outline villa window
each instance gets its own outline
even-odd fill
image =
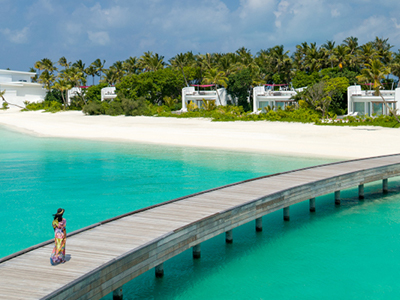
[[[372,103],[372,113],[378,115],[382,115],[383,113],[383,103]]]
[[[364,115],[366,114],[365,111],[365,103],[363,102],[354,102],[354,112],[356,112],[360,115]]]

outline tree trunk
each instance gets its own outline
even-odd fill
[[[380,96],[382,99],[386,107],[389,112],[392,112],[398,123],[400,123],[400,121],[396,113],[396,110],[392,111],[392,110],[388,105],[386,101],[382,95],[380,93]]]
[[[215,86],[215,90],[217,94],[220,105],[222,105],[222,104],[217,88],[216,84]]]
[[[189,86],[189,85],[186,78],[185,74],[182,67],[181,66],[181,70],[184,77],[185,82],[187,86],[188,88]]]

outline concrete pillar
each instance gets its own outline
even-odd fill
[[[193,246],[193,258],[196,259],[200,258],[201,256],[201,244],[196,244],[198,245]]]
[[[256,220],[256,230],[257,232],[261,232],[262,230],[262,217],[258,218]]]
[[[382,183],[383,193],[388,193],[388,179],[383,179]]]
[[[360,200],[364,199],[364,184],[360,184],[358,187],[359,198]]]
[[[113,291],[113,300],[121,300],[123,299],[123,295],[122,286]]]
[[[233,234],[232,230],[230,230],[226,232],[226,243],[230,244],[233,243]]]
[[[291,207],[286,207],[283,209],[284,217],[284,221],[289,221],[290,219],[290,213],[289,208]]]
[[[156,278],[160,278],[164,276],[164,272],[163,263],[160,264],[155,267],[155,272]]]
[[[316,211],[315,204],[315,198],[311,198],[310,200],[309,198],[310,212],[314,212]]]
[[[340,189],[339,191],[335,191],[335,205],[339,205],[341,204],[340,197]]]

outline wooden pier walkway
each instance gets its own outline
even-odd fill
[[[383,192],[388,190],[388,178],[400,176],[400,154],[334,163],[266,176],[229,185],[173,200],[123,215],[88,227],[69,234],[67,241],[67,254],[72,257],[67,263],[56,266],[50,266],[49,259],[53,246],[53,241],[48,241],[4,258],[0,260],[0,299],[98,299],[114,291],[115,300],[121,295],[120,287],[137,276],[155,267],[157,277],[163,275],[163,262],[192,247],[194,257],[200,257],[200,243],[222,233],[226,233],[226,242],[232,242],[232,229],[248,222],[255,220],[257,231],[262,230],[261,216],[283,208],[284,219],[289,220],[289,206],[305,200],[310,201],[310,211],[315,211],[315,197],[334,192],[336,205],[340,205],[340,190],[358,186],[360,199],[364,197],[364,183],[383,180]]]

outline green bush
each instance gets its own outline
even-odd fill
[[[144,97],[140,97],[136,99],[136,100],[124,98],[122,100],[122,105],[123,111],[126,116],[131,116],[144,115],[148,109],[147,105],[146,100]],[[162,112],[161,110],[160,113]]]
[[[9,109],[8,103],[7,102],[3,102],[2,105],[2,109],[5,110]]]
[[[108,104],[108,108],[105,110],[105,114],[113,116],[123,115],[124,113],[124,111],[122,105],[120,101],[113,101]],[[103,104],[103,106],[107,106],[105,105]],[[102,103],[107,103],[105,102],[104,102]]]
[[[92,101],[94,102],[90,102],[83,107],[82,111],[87,115],[98,115],[105,114],[105,110],[104,106],[100,103],[96,102]]]
[[[26,106],[27,109],[32,111],[43,110],[46,112],[49,112],[54,113],[62,110],[63,108],[62,104],[60,102],[56,101],[46,101],[46,100],[42,102],[37,102],[27,103]]]

